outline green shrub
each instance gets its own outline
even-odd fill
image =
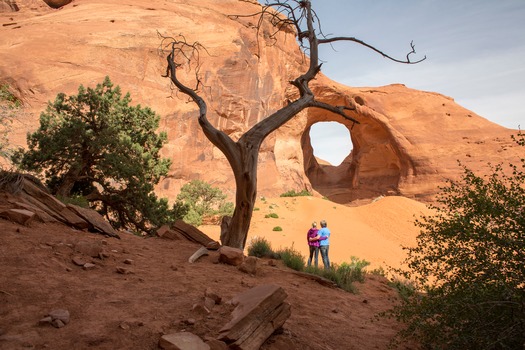
[[[0,85],[0,102],[4,102],[15,108],[21,107],[22,105],[21,101],[12,93],[9,84],[4,84]]]
[[[220,203],[218,211],[215,213],[222,217],[227,216],[229,216],[233,215],[234,209],[235,208],[233,202],[222,202],[224,203]]]
[[[386,277],[386,272],[383,267],[379,266],[379,267],[372,270],[373,271],[368,272],[369,274],[379,276]]]
[[[353,282],[348,276],[348,272],[345,268],[341,269],[337,264],[332,264],[331,269],[318,269],[318,275],[332,281],[340,288],[348,292],[357,293],[357,289],[355,287],[352,282]]]
[[[0,87],[0,157],[9,160],[11,152],[9,145],[9,140],[8,136],[11,131],[13,121],[17,116],[22,105],[19,99],[12,93],[8,84],[1,84]]]
[[[274,253],[271,248],[271,245],[269,241],[263,237],[255,237],[250,241],[247,252],[249,256],[255,256],[260,258],[263,257],[273,257]]]
[[[253,211],[258,211],[261,209],[257,207],[255,207],[254,206]]]
[[[351,256],[351,260],[350,263],[342,263],[338,270],[339,273],[344,276],[344,278],[352,282],[356,281],[360,282],[364,282],[366,271],[365,272],[366,267],[370,265],[370,262],[366,261],[367,260],[362,260],[355,256]]]
[[[304,272],[312,273],[327,279],[335,283],[339,288],[352,293],[358,292],[353,283],[356,282],[364,282],[366,274],[365,269],[370,263],[352,256],[350,264],[343,262],[341,265],[333,264],[330,269],[307,267]]]
[[[278,214],[274,213],[269,213],[271,214],[267,214],[266,213],[265,218],[279,218]]]
[[[295,270],[300,271],[304,270],[305,266],[305,258],[296,250],[292,247],[290,248],[286,248],[282,250],[279,250],[276,252],[285,265]]]
[[[283,230],[280,226],[276,226],[271,230],[274,231],[282,231]]]
[[[183,221],[191,225],[196,226],[200,226],[202,223],[202,215],[195,210],[194,208],[190,208],[187,213],[183,218]]]
[[[426,347],[436,349],[522,349],[525,342],[524,326],[525,322],[525,212],[525,159],[519,157],[519,166],[510,165],[510,171],[505,171],[501,165],[493,166],[491,174],[479,176],[465,166],[461,179],[448,182],[438,195],[434,216],[424,216],[415,223],[421,230],[417,238],[417,246],[408,248],[407,271],[397,271],[405,278],[416,282],[418,293],[409,296],[399,307],[395,308],[393,314],[408,326],[399,336],[415,338]],[[515,141],[522,147],[525,143],[524,135],[520,133]]]
[[[352,284],[355,282],[364,282],[365,276],[366,274],[365,269],[370,263],[364,260],[361,260],[356,257],[352,256],[350,263],[344,262],[340,265],[333,264],[331,270],[325,271],[326,275],[325,277],[335,282],[338,286],[344,290],[354,293],[356,292],[355,286]]]
[[[417,290],[415,285],[413,281],[406,280],[402,280],[398,278],[393,278],[388,284],[392,287],[397,290],[400,297],[405,301],[406,301],[410,298],[416,295]]]
[[[280,197],[289,197],[308,196],[312,196],[312,193],[306,190],[303,190],[299,192],[297,192],[294,190],[290,190],[280,195]]]
[[[177,200],[187,205],[190,209],[184,218],[185,222],[195,226],[201,225],[204,219],[208,219],[217,215],[221,217],[232,215],[234,210],[234,203],[226,201],[226,195],[218,188],[212,186],[207,182],[200,180],[192,180],[192,181],[182,186],[180,193],[177,196]]]

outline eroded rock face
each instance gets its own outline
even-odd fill
[[[456,179],[463,173],[458,161],[477,172],[488,172],[487,162],[498,163],[517,160],[522,149],[511,140],[510,135],[516,134],[518,130],[509,130],[491,122],[456,104],[453,99],[436,93],[413,90],[399,84],[376,88],[351,88],[320,81],[319,92],[329,102],[340,104],[343,99],[351,98],[355,103],[355,110],[350,114],[362,124],[355,125],[336,119],[320,110],[309,110],[305,126],[307,130],[318,121],[338,121],[347,126],[352,138],[353,150],[340,166],[320,165],[313,156],[308,133],[303,133],[302,141],[305,170],[313,187],[328,198],[340,203],[371,198],[381,195],[397,194],[425,201],[432,201],[439,185],[443,185],[446,179]]]
[[[233,198],[235,190],[233,174],[223,154],[207,140],[198,125],[196,107],[170,88],[169,80],[164,77],[166,62],[159,35],[170,36],[182,33],[189,42],[199,41],[210,54],[203,54],[200,75],[211,121],[235,140],[258,121],[270,115],[291,98],[295,92],[287,82],[300,74],[305,63],[292,33],[280,33],[276,44],[270,37],[267,27],[258,39],[253,25],[256,19],[232,17],[228,15],[256,13],[260,8],[257,1],[225,0],[175,0],[168,2],[152,0],[124,0],[120,1],[78,0],[58,10],[51,9],[40,0],[5,1],[1,4],[17,5],[18,12],[0,12],[0,21],[11,25],[0,26],[0,82],[8,83],[32,113],[22,116],[11,135],[11,143],[25,146],[25,134],[38,128],[38,114],[44,110],[46,102],[54,99],[57,93],[76,94],[79,85],[94,86],[107,75],[126,92],[130,92],[134,104],[149,106],[161,115],[161,130],[167,132],[169,140],[162,153],[174,161],[169,176],[157,187],[158,195],[174,198],[182,185],[193,179],[201,179],[221,188]],[[313,189],[322,195],[341,203],[391,194],[398,194],[429,201],[445,178],[456,178],[462,170],[456,163],[458,159],[475,170],[482,169],[488,160],[496,163],[514,158],[520,150],[511,143],[509,135],[516,132],[496,125],[457,105],[451,98],[434,93],[414,90],[398,85],[374,88],[353,88],[340,85],[320,75],[313,89],[321,101],[356,106],[352,116],[361,122],[355,126],[321,110],[313,109],[301,113],[266,139],[259,155],[258,194],[272,197],[289,190]],[[313,156],[309,135],[310,126],[321,121],[338,121],[350,129],[354,150],[339,167],[320,165]]]
[[[12,0],[1,0],[0,3],[0,12],[14,12],[19,11],[19,8],[16,2]]]

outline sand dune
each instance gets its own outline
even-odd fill
[[[402,246],[412,246],[419,231],[414,224],[414,218],[433,213],[425,204],[403,197],[383,197],[373,203],[357,207],[349,207],[341,205],[316,197],[269,198],[257,201],[249,234],[248,242],[255,237],[264,237],[270,241],[274,249],[289,247],[293,247],[305,256],[309,253],[306,241],[306,233],[312,221],[326,220],[332,234],[330,244],[330,260],[335,263],[350,262],[351,255],[369,261],[372,269],[380,266],[386,269],[388,266],[399,267],[405,256]],[[202,226],[199,228],[216,240],[219,236],[219,228],[215,226]],[[268,213],[276,213],[279,218],[264,218]],[[272,231],[275,226],[280,226],[283,231]]]

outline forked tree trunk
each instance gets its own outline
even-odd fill
[[[190,44],[182,35],[177,38],[163,37],[169,44],[170,52],[167,58],[168,66],[166,75],[181,92],[189,96],[199,108],[199,123],[206,136],[227,158],[232,168],[236,183],[236,206],[231,220],[223,220],[221,227],[221,240],[223,245],[244,249],[249,229],[257,193],[257,163],[260,146],[266,137],[300,112],[306,108],[319,108],[358,124],[359,122],[344,112],[357,108],[351,97],[342,105],[336,106],[316,100],[308,84],[317,76],[321,68],[318,55],[318,45],[341,41],[350,41],[364,46],[395,62],[411,64],[423,61],[426,57],[415,62],[410,61],[410,55],[415,54],[415,46],[411,43],[411,50],[406,56],[406,60],[397,60],[363,41],[352,37],[317,38],[317,32],[321,33],[316,14],[312,10],[310,1],[277,0],[273,3],[261,6],[261,11],[252,15],[231,17],[249,17],[260,15],[258,30],[264,23],[272,25],[279,30],[294,28],[301,45],[308,53],[307,70],[289,83],[297,88],[297,98],[285,106],[260,121],[243,134],[236,143],[225,133],[215,128],[207,119],[207,105],[196,89],[202,84],[199,78],[200,59],[199,50],[204,48],[197,42]],[[196,71],[196,88],[192,89],[181,82],[177,77],[177,68],[186,65],[191,68],[192,62]],[[263,21],[264,15],[268,15],[270,19],[267,22]],[[281,11],[280,15],[275,16],[274,10]],[[303,45],[303,40],[307,40],[309,44]]]

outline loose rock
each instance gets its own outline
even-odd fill
[[[170,350],[210,350],[210,346],[204,343],[204,341],[199,337],[189,332],[180,332],[178,333],[168,334],[162,336],[159,342],[159,346],[161,349]]]

